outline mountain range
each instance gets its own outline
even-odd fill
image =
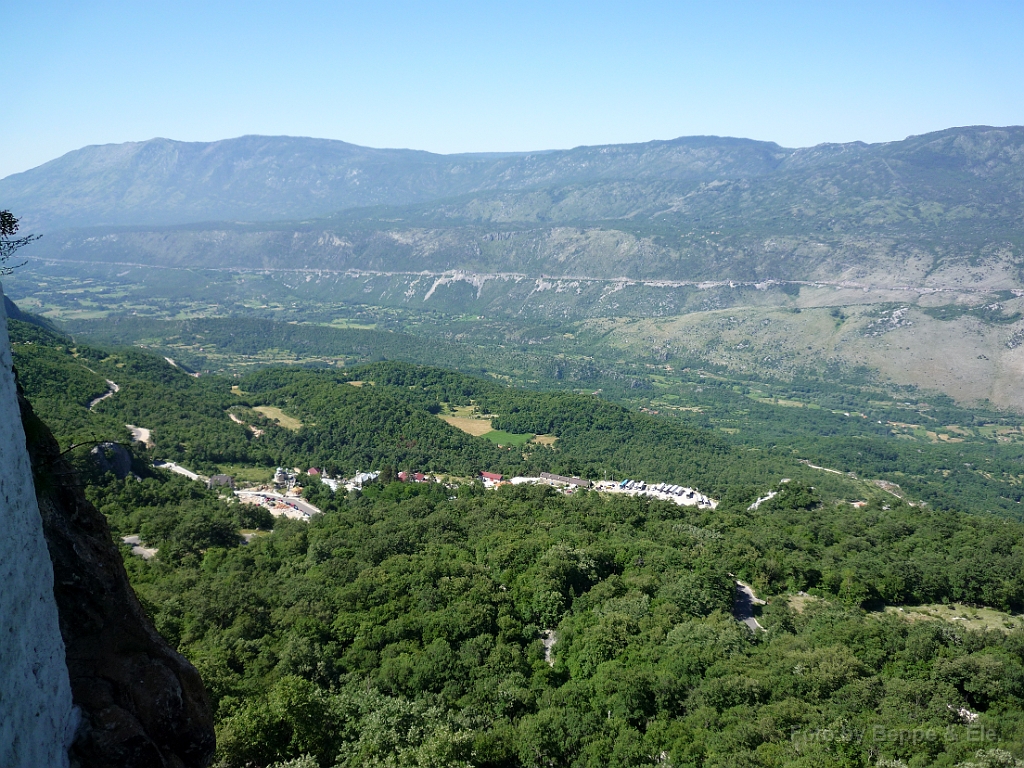
[[[143,142],[85,147],[25,172],[0,179],[0,200],[29,226],[44,230],[101,226],[159,226],[218,221],[261,222],[321,218],[353,209],[406,207],[401,218],[419,222],[565,222],[648,219],[658,221],[720,221],[742,216],[746,222],[775,223],[788,227],[946,228],[963,224],[1020,224],[1024,194],[1024,127],[951,129],[883,144],[829,144],[791,150],[770,142],[715,137],[689,137],[644,143],[587,147],[546,152],[444,155],[404,149],[375,149],[322,139],[250,136],[204,144],[157,139]]]
[[[372,284],[345,276],[329,289],[349,301],[370,291],[386,304],[437,301],[439,282],[467,279],[478,300],[482,295],[477,275],[525,277],[518,290],[502,291],[488,311],[523,312],[525,298],[549,287],[544,279],[694,283],[722,281],[846,284],[885,289],[900,285],[930,291],[1003,291],[1024,289],[1024,127],[950,129],[883,144],[826,144],[798,150],[746,139],[701,137],[521,154],[440,155],[410,150],[372,149],[330,140],[254,136],[203,144],[164,140],[83,148],[31,170],[0,180],[0,206],[20,215],[25,230],[46,234],[29,255],[44,259],[167,267],[302,270],[385,276]],[[613,287],[594,285],[601,313],[623,311]],[[581,312],[559,297],[543,311],[571,318]],[[630,303],[629,314],[647,315],[644,305],[664,301],[645,292]],[[588,286],[567,282],[548,296],[586,295]],[[683,301],[674,295],[658,315]]]
[[[769,174],[792,153],[771,143],[708,137],[525,154],[478,154],[442,155],[403,149],[373,149],[337,141],[305,138],[249,136],[210,143],[191,143],[157,139],[143,142],[84,147],[34,169],[0,180],[0,196],[8,207],[19,209],[28,224],[45,227],[174,224],[202,221],[241,219],[251,221],[318,217],[354,207],[406,205],[495,190],[515,191],[613,179],[695,181]]]

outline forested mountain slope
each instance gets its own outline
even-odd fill
[[[17,321],[11,323],[15,360],[34,405],[65,445],[99,439],[126,440],[126,423],[150,429],[153,457],[178,461],[195,470],[213,474],[226,465],[272,468],[279,466],[318,466],[343,475],[385,467],[472,477],[484,469],[511,475],[549,471],[593,477],[633,475],[657,482],[690,484],[718,497],[735,487],[772,487],[786,474],[797,477],[810,472],[796,462],[737,450],[712,431],[636,413],[586,394],[529,392],[447,370],[391,362],[340,370],[264,369],[240,378],[191,376],[158,357],[132,348],[101,350]],[[548,434],[558,438],[557,447],[534,443],[516,449],[459,431],[438,417],[444,409],[475,404],[482,413],[495,413],[494,428],[527,435]],[[262,407],[279,409],[300,423],[296,430],[285,428],[255,409]],[[111,380],[118,385],[117,393],[98,401]]]
[[[127,319],[75,325],[94,341],[73,341],[12,320],[15,355],[24,380],[41,399],[35,406],[66,440],[123,435],[125,422],[150,428],[158,454],[209,474],[239,463],[267,468],[304,463],[354,472],[385,462],[406,470],[466,473],[486,469],[514,474],[548,470],[591,477],[637,475],[651,480],[693,482],[713,495],[737,486],[764,490],[782,476],[802,478],[833,497],[855,499],[882,492],[870,482],[895,483],[908,495],[938,509],[993,513],[1019,519],[1023,494],[1019,468],[1024,455],[1019,418],[999,411],[963,409],[936,394],[923,400],[908,392],[885,394],[834,381],[797,380],[771,387],[695,369],[670,372],[600,356],[564,355],[558,346],[540,355],[541,345],[487,347],[367,329],[346,329],[242,319],[167,321]],[[558,435],[560,440],[555,454],[532,442],[524,456],[451,429],[435,415],[476,402],[478,412],[498,414],[491,426],[512,433]],[[309,426],[293,434],[252,407],[279,407]],[[833,472],[813,471],[797,460],[854,474],[867,483],[851,483]],[[108,377],[123,389],[88,409],[88,403],[108,392]],[[266,432],[258,441],[229,413]],[[347,385],[365,378],[375,382],[372,392]],[[459,368],[460,373],[396,361]],[[119,348],[130,343],[145,345],[148,351]],[[287,361],[287,368],[266,369],[275,361]],[[181,368],[204,372],[198,380]],[[386,356],[391,362],[365,365]],[[245,395],[228,387],[239,383]],[[661,412],[657,418],[637,410]]]
[[[665,179],[697,181],[758,175],[770,171],[791,152],[771,143],[713,137],[694,137],[632,145],[616,145],[524,154],[439,155],[421,151],[366,148],[337,141],[288,137],[249,136],[211,143],[190,143],[159,139],[135,143],[85,147],[32,170],[0,180],[0,197],[31,226],[56,227],[111,224],[161,224],[229,219],[261,220],[320,216],[340,209],[376,205],[402,205],[491,189],[515,189],[592,181],[604,178]]]
[[[1021,288],[1020,232],[1024,205],[1024,129],[962,128],[880,145],[829,145],[792,151],[740,140],[697,138],[509,157],[415,155],[416,164],[344,146],[345,163],[373,156],[379,184],[361,181],[370,171],[344,171],[353,195],[332,192],[338,183],[317,177],[327,167],[303,140],[287,140],[308,153],[271,152],[277,140],[238,140],[204,150],[190,149],[159,161],[160,173],[174,175],[183,163],[215,163],[184,172],[189,184],[138,170],[108,171],[119,192],[105,192],[107,172],[64,171],[67,160],[0,181],[0,193],[29,220],[57,226],[132,223],[132,227],[53,231],[32,249],[35,257],[93,262],[236,269],[303,269],[352,275],[368,272],[390,276],[379,292],[389,301],[429,303],[435,279],[445,274],[512,275],[516,280],[514,305],[523,304],[546,276],[585,281],[575,287],[603,297],[607,285],[588,281],[848,281],[877,288],[899,285],[931,290]],[[248,220],[322,215],[345,208],[327,218],[256,223],[195,223],[227,218]],[[81,150],[87,155],[146,157],[165,144],[134,151]],[[588,310],[573,306],[565,308],[572,317]]]
[[[560,441],[534,458],[564,467],[591,452],[590,472],[631,462],[639,473],[688,470],[723,482],[719,508],[698,510],[656,500],[582,492],[569,497],[542,486],[485,490],[477,484],[377,483],[350,494],[336,493],[307,477],[306,497],[325,512],[308,523],[266,518],[193,482],[149,468],[150,451],[134,446],[136,479],[88,471],[87,493],[119,537],[135,533],[159,551],[148,561],[124,552],[129,576],[159,631],[196,665],[215,704],[219,761],[230,768],[303,758],[302,768],[422,765],[492,768],[688,766],[897,765],[1007,765],[1024,747],[1023,525],[997,518],[913,507],[883,492],[857,508],[835,495],[852,484],[771,455],[739,452],[711,434],[568,393],[532,393],[438,369],[390,363],[338,371],[268,369],[240,378],[194,378],[144,351],[92,349],[33,325],[14,322],[15,352],[26,393],[66,443],[75,427],[53,403],[63,400],[94,432],[133,419],[151,419],[156,454],[179,452],[184,460],[212,460],[237,449],[245,460],[369,462],[445,461],[528,468],[529,459],[453,431],[433,413],[441,404],[475,402],[507,429],[554,432]],[[769,600],[755,632],[731,616],[737,577]],[[304,424],[296,432],[261,421],[262,437],[229,419],[229,411],[251,419],[254,405],[271,404]],[[119,379],[120,391],[89,409],[106,376]],[[769,487],[779,493],[753,510],[750,504]],[[779,485],[778,471],[801,473]],[[981,629],[978,612],[994,618]],[[84,465],[85,450],[68,452]]]

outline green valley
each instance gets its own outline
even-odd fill
[[[955,128],[893,142],[789,149],[767,142],[705,137],[547,152],[447,156],[284,137],[253,137],[206,144],[163,140],[88,148],[0,182],[0,195],[45,235],[5,282],[14,367],[37,417],[29,436],[51,430],[114,535],[133,586],[155,628],[199,670],[215,711],[218,768],[733,766],[1016,766],[1024,749],[1024,268],[1020,224],[1024,128]]]
[[[726,765],[737,759],[763,765],[858,765],[876,758],[948,766],[1024,744],[1024,525],[1008,519],[921,506],[867,481],[822,471],[770,446],[744,447],[700,422],[728,391],[747,406],[859,425],[867,419],[768,403],[778,393],[740,393],[724,380],[683,418],[637,413],[589,394],[521,389],[448,370],[389,362],[320,369],[269,367],[240,376],[194,376],[147,351],[84,345],[36,325],[10,321],[16,362],[26,393],[62,442],[89,441],[71,453],[89,481],[88,495],[106,515],[116,537],[136,535],[158,554],[145,560],[123,549],[129,576],[155,624],[199,669],[216,707],[219,765],[363,766],[367,765],[548,766]],[[195,482],[151,467],[153,458],[172,458],[200,470],[299,463],[343,474],[374,467],[451,473],[555,471],[688,482],[722,499],[715,510],[638,497],[582,491],[567,495],[549,487],[379,481],[345,494],[304,475],[305,497],[322,511],[307,523],[276,517]],[[131,444],[132,472],[120,480],[95,468],[86,447],[99,438],[128,442],[123,423],[146,424],[153,447]],[[527,444],[510,451],[440,420],[445,412],[486,414],[497,431],[558,436],[554,445]],[[737,578],[766,600],[753,631],[734,617]],[[108,378],[119,383],[118,392],[89,409]],[[995,438],[979,429],[957,447]]]

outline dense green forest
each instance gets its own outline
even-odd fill
[[[1019,415],[989,407],[963,407],[941,394],[917,392],[913,387],[882,387],[868,371],[848,370],[837,365],[822,372],[809,369],[787,380],[766,378],[762,372],[745,374],[660,348],[642,348],[622,353],[606,349],[597,333],[562,333],[577,327],[536,321],[475,323],[423,316],[415,334],[386,330],[348,329],[247,318],[168,321],[142,317],[116,317],[101,321],[78,321],[69,326],[99,345],[143,344],[191,369],[245,374],[262,366],[286,362],[292,367],[336,369],[340,365],[358,367],[382,358],[449,367],[482,378],[545,392],[600,392],[600,398],[636,411],[644,407],[697,428],[714,431],[739,449],[771,453],[776,463],[795,458],[864,477],[898,484],[906,494],[938,508],[997,513],[1020,519],[1024,500],[1024,436]],[[350,310],[359,320],[390,328],[402,326],[383,309],[357,308]]]
[[[542,379],[561,391],[510,388],[502,379],[441,372],[395,362],[258,370],[236,377],[192,377],[148,352],[121,346],[109,351],[12,321],[16,361],[31,376],[29,357],[65,354],[69,367],[49,359],[44,367],[62,369],[51,383],[72,375],[87,378],[73,385],[80,404],[48,396],[45,417],[88,434],[90,425],[136,424],[152,429],[157,454],[206,473],[224,465],[294,466],[307,462],[350,473],[389,463],[404,469],[470,474],[483,469],[519,474],[543,469],[592,477],[639,475],[651,480],[696,484],[713,494],[734,483],[772,483],[784,476],[800,476],[836,495],[857,495],[829,473],[808,474],[797,460],[899,485],[903,493],[941,509],[996,513],[1020,519],[1024,494],[1024,439],[1012,414],[958,407],[948,398],[930,394],[926,403],[909,391],[905,401],[883,398],[848,381],[823,382],[809,378],[771,384],[739,380],[708,367],[680,368],[667,385],[653,372],[631,375],[628,366],[598,378],[600,398],[576,394],[578,369]],[[458,432],[430,417],[441,405],[472,402],[499,416],[493,427],[513,433],[558,434],[557,452],[530,445],[528,459]],[[241,320],[205,322],[195,327],[212,343],[257,344],[264,331],[267,345],[294,338],[315,348],[354,331]],[[306,427],[295,435],[251,409],[261,404],[301,410]],[[105,390],[104,377],[126,388],[85,414],[84,402]],[[266,433],[260,440],[226,416],[229,410]],[[365,378],[378,384],[372,395],[340,384]],[[444,344],[420,350],[445,361]],[[800,408],[776,406],[772,399],[809,404]],[[948,442],[924,435],[926,429],[944,431]],[[46,343],[19,336],[28,327]],[[452,378],[443,388],[432,381],[435,375]],[[658,418],[636,413],[639,407],[658,411]],[[912,430],[892,426],[910,422],[925,425]],[[622,381],[648,382],[638,389]],[[378,333],[382,336],[402,340],[402,334]],[[592,372],[614,368],[590,364]],[[236,383],[246,394],[230,393]]]
[[[85,447],[70,451],[83,471],[89,497],[109,520],[115,536],[139,535],[158,555],[149,561],[124,553],[130,579],[160,632],[199,668],[215,705],[221,767],[448,766],[926,766],[1013,765],[1024,744],[1024,526],[1006,518],[907,503],[868,483],[806,467],[785,444],[739,445],[697,412],[679,419],[643,414],[589,394],[529,391],[451,371],[388,361],[351,368],[268,368],[238,377],[196,377],[141,349],[91,347],[32,324],[10,322],[15,361],[26,394],[65,447],[101,439],[128,440],[125,423],[152,429],[153,448],[132,445],[133,473],[120,480],[91,466]],[[697,485],[722,501],[705,511],[649,499],[579,492],[568,497],[545,486],[503,487],[384,482],[345,495],[305,477],[305,496],[324,512],[308,522],[289,521],[151,466],[152,458],[172,458],[203,472],[228,464],[321,466],[340,473],[387,467],[471,475],[480,470],[626,475]],[[471,403],[504,431],[558,436],[556,444],[506,448],[453,429],[438,416]],[[754,630],[733,617],[738,578],[767,600]],[[288,430],[255,408],[275,407],[302,425]],[[722,387],[722,401],[761,405],[743,393]],[[986,629],[967,621],[972,610],[1000,617]],[[119,392],[89,407],[110,379]],[[820,423],[851,421],[822,409]],[[861,439],[836,428],[835,443]]]
[[[745,500],[702,513],[661,502],[584,493],[567,498],[543,486],[486,492],[464,485],[453,499],[443,486],[393,483],[341,498],[314,487],[310,495],[326,512],[309,524],[277,520],[274,532],[244,546],[209,543],[201,554],[182,545],[153,561],[127,560],[132,580],[159,627],[198,666],[218,708],[219,753],[224,766],[263,765],[308,755],[307,765],[639,766],[644,765],[874,766],[883,758],[909,765],[954,765],[983,750],[1024,748],[1024,629],[976,632],[940,620],[913,622],[898,614],[871,610],[880,601],[969,601],[1019,609],[1024,595],[1024,528],[1017,524],[878,503],[866,509],[824,507],[810,489],[796,486],[750,515]],[[733,573],[747,579],[771,601],[759,618],[766,631],[754,633],[731,617]],[[140,504],[140,484],[131,480],[90,489],[95,502],[116,521]],[[541,639],[545,630],[556,631],[549,665]],[[145,511],[158,519],[181,498]]]
[[[389,362],[338,370],[263,369],[239,378],[191,376],[162,359],[131,347],[103,351],[12,321],[15,361],[29,383],[40,381],[39,390],[29,390],[39,402],[40,412],[64,443],[124,432],[117,425],[132,424],[152,430],[153,457],[176,460],[197,471],[212,472],[222,465],[315,466],[346,475],[384,467],[472,476],[485,469],[512,475],[548,471],[592,477],[641,476],[651,481],[694,485],[717,496],[736,484],[770,487],[783,477],[810,476],[810,471],[791,459],[766,458],[762,452],[737,450],[711,431],[630,411],[591,395],[528,391],[446,370]],[[533,444],[521,449],[503,447],[453,428],[436,416],[446,407],[472,404],[499,415],[493,426],[513,432],[557,435],[555,447]],[[304,425],[296,431],[283,428],[254,408],[273,405]],[[121,390],[87,410],[87,403],[106,388],[104,376],[116,381]],[[41,385],[51,369],[60,372],[55,378],[71,398]],[[852,493],[859,491],[829,477],[825,484]],[[247,424],[263,431],[258,438]],[[350,386],[365,379],[368,386]]]

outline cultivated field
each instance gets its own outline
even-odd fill
[[[483,436],[492,431],[491,420],[475,417],[441,415],[440,417],[449,424],[458,429],[468,434],[479,437]]]
[[[501,446],[521,446],[535,440],[536,436],[528,433],[518,434],[493,429],[492,422],[493,414],[478,414],[476,405],[455,407],[452,414],[441,414],[440,417],[450,425],[472,436],[481,437]],[[556,438],[552,436],[544,436],[546,440],[551,440],[542,444],[551,444]]]
[[[282,427],[293,431],[297,431],[303,426],[302,422],[283,413],[280,408],[269,406],[257,406],[253,409],[274,421]]]
[[[497,430],[493,430],[484,434],[483,437],[492,442],[501,446],[521,446],[533,440],[534,434],[524,433],[520,434]]]

